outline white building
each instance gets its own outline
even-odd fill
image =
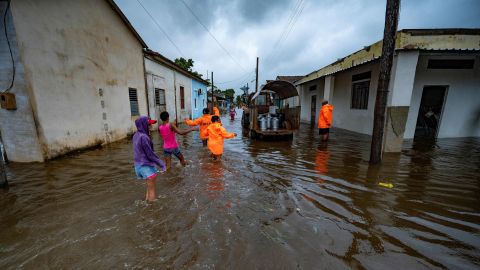
[[[389,90],[384,148],[385,152],[400,152],[403,140],[423,136],[442,138],[480,136],[480,29],[418,29],[416,30],[402,30],[397,33],[396,47]],[[374,108],[379,72],[379,58],[381,54],[382,40],[313,72],[295,83],[300,89],[301,121],[316,124],[322,99],[328,100],[335,107],[333,115],[333,126],[364,134],[371,135],[373,127]]]
[[[15,79],[12,87],[8,92],[15,95],[16,109],[0,109],[0,134],[9,160],[22,162],[41,161],[78,149],[106,143],[124,138],[135,129],[133,122],[139,114],[147,114],[144,70],[143,49],[147,47],[122,13],[112,0],[99,1],[95,0],[53,0],[49,1],[27,0],[17,0],[12,2],[7,14],[9,46],[3,33],[0,42],[0,91],[7,89],[15,72]],[[3,15],[7,7],[7,1],[0,1],[0,13]],[[14,70],[10,58],[9,47],[13,50]]]
[[[191,73],[183,69],[167,58],[160,54],[150,50],[145,50],[145,73],[148,92],[149,115],[151,119],[160,120],[159,116],[162,111],[168,111],[172,122],[176,117],[179,122],[183,122],[187,118],[192,118],[192,79],[207,85],[207,82],[198,78]]]

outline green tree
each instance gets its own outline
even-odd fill
[[[189,71],[190,73],[192,70],[192,68],[194,64],[194,61],[191,59],[186,59],[182,57],[178,58],[177,58],[174,60],[175,64],[176,64],[185,70]]]
[[[226,98],[231,98],[233,100],[235,93],[234,89],[227,89],[223,91],[225,95]]]
[[[182,57],[174,59],[174,62],[183,69],[190,72],[195,76],[199,78],[202,78],[203,75],[198,73],[198,72],[192,70],[194,64],[194,60],[190,59],[192,58],[186,59]]]

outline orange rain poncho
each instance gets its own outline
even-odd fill
[[[215,116],[219,116],[220,118],[220,112],[218,108],[214,106],[213,108],[213,112]]]
[[[185,123],[190,126],[195,126],[200,125],[200,138],[203,140],[208,139],[208,133],[207,129],[208,127],[211,123],[211,117],[213,117],[209,114],[204,114],[203,116],[198,118],[194,120],[188,120],[190,119],[185,120]]]
[[[332,120],[333,106],[329,104],[326,104],[322,106],[320,110],[318,122],[318,128],[323,128],[321,129],[327,128],[331,128],[332,122]]]
[[[234,138],[235,134],[233,133],[227,132],[225,128],[218,122],[214,123],[213,123],[207,128],[208,132],[208,147],[213,154],[216,155],[220,155],[223,153],[224,147],[224,139]]]

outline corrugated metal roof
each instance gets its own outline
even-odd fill
[[[396,51],[407,50],[434,51],[451,51],[476,52],[480,51],[480,29],[405,29],[397,32],[396,43]],[[371,62],[381,57],[382,49],[382,40],[362,49],[316,71],[310,73],[303,78],[296,82],[296,86],[325,76],[334,74],[338,72],[346,70],[356,66]]]

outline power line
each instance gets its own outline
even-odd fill
[[[277,48],[280,48],[282,43],[286,40],[293,29],[305,6],[305,1],[303,0],[298,0],[296,5],[294,7],[289,17],[288,21],[283,30],[280,36],[275,43],[270,54],[269,54],[264,62],[265,63],[269,62],[271,59],[275,57],[278,52]]]
[[[10,7],[10,2],[12,1],[8,0],[3,19],[5,35],[8,46],[9,51],[11,59],[12,65],[12,78],[9,87],[2,91],[2,93],[5,93],[9,91],[13,88],[14,83],[16,74],[16,70],[15,63],[12,51],[10,42],[7,31],[7,23],[6,25],[7,19],[7,12],[9,11]]]
[[[245,73],[241,76],[235,79],[227,81],[216,83],[217,85],[220,84],[224,84],[234,82],[239,80],[243,78],[247,75],[251,74],[252,73],[256,71],[255,70]]]
[[[210,31],[201,21],[199,18],[190,7],[191,6],[188,6],[184,0],[181,0],[181,1],[189,11],[202,26],[209,34],[215,41],[219,46],[219,47],[223,49],[223,50],[232,60],[234,62],[245,72],[246,71],[243,67],[231,54],[217,39]]]
[[[180,54],[180,56],[181,56],[185,55],[183,53],[177,45],[173,41],[165,31],[154,18],[150,13],[144,6],[140,1],[141,0],[137,0],[137,1],[149,16],[156,25],[167,38],[170,42],[176,49]]]

